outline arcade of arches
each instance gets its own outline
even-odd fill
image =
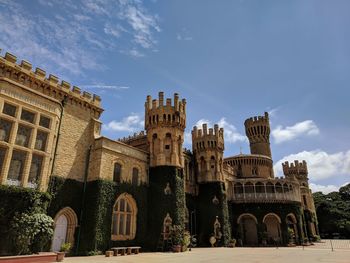
[[[268,213],[262,218],[261,223],[252,213],[244,213],[239,216],[237,220],[238,230],[238,239],[239,245],[248,246],[266,245],[266,244],[270,245],[283,244],[282,227],[286,227],[292,231],[293,231],[293,237],[297,240],[299,236],[299,231],[297,225],[297,221],[295,216],[293,213],[289,213],[284,219],[281,219],[280,216],[274,213]],[[285,223],[281,221],[285,219]]]

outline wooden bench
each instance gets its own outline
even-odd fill
[[[108,257],[110,257],[114,255],[114,252],[112,250],[108,250],[105,252],[105,256]]]
[[[128,255],[132,254],[133,251],[135,253],[133,254],[138,254],[140,249],[142,248],[138,246],[134,246],[136,247],[128,247],[127,249],[127,253]]]
[[[123,257],[126,253],[127,247],[114,247],[110,249],[114,252],[114,256],[118,256],[118,255],[120,251],[120,253]]]

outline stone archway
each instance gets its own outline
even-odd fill
[[[268,240],[267,240],[269,244],[273,244],[273,245],[281,243],[281,228],[280,223],[281,225],[281,220],[279,216],[273,213],[268,213],[270,214],[265,215],[263,219],[263,223],[265,224],[266,228],[267,236]]]
[[[60,248],[63,243],[70,243],[73,248],[74,242],[74,235],[76,227],[78,222],[76,214],[70,207],[66,207],[62,209],[56,214],[56,215],[54,219],[54,235],[53,237],[51,249],[54,251],[59,251]]]
[[[299,241],[299,234],[297,224],[297,220],[294,214],[292,213],[291,213],[286,216],[286,222],[288,229],[292,229],[294,233],[294,240],[291,241],[297,242],[298,239]]]
[[[257,220],[255,216],[251,214],[245,213],[247,214],[241,214],[237,220],[241,234],[243,245],[250,246],[257,246],[258,244],[257,224]]]

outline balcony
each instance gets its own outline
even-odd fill
[[[228,196],[228,200],[238,203],[278,203],[301,202],[300,191],[300,187],[298,183],[276,178],[277,179],[241,179],[235,180],[229,183],[227,191]]]

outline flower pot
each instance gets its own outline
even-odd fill
[[[63,261],[65,256],[65,252],[57,252],[57,256],[56,261],[58,262],[62,262]]]
[[[181,252],[181,245],[174,245],[173,248],[173,252],[177,253],[180,252]]]

